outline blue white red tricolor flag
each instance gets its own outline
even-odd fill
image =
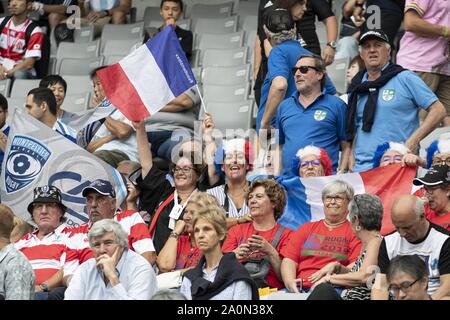
[[[111,102],[115,106],[130,120],[139,121],[157,112],[171,101],[196,84],[196,80],[172,26],[168,26],[153,38],[117,63],[97,72],[106,95]]]
[[[327,183],[333,180],[340,179],[349,183],[354,189],[356,194],[368,193],[379,196],[383,204],[384,213],[381,233],[384,235],[391,232],[395,229],[391,221],[391,207],[394,200],[399,194],[411,194],[417,189],[413,187],[412,181],[416,173],[416,169],[409,167],[403,167],[399,164],[378,168],[363,172],[313,178],[301,179],[299,177],[281,178],[278,180],[286,189],[288,200],[285,211],[278,222],[285,226],[295,230],[301,225],[306,222],[320,220],[324,218],[322,197],[322,190]]]

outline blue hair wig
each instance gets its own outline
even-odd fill
[[[390,145],[389,142],[385,142],[385,143],[378,145],[378,146],[374,154],[373,161],[373,168],[376,168],[380,166],[381,159],[383,155],[386,151],[390,149]]]

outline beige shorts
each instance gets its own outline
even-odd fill
[[[423,72],[416,72],[421,78],[430,88],[436,95],[441,103],[443,104],[446,109],[448,117],[450,114],[450,76],[433,73]],[[419,114],[421,122],[428,113],[422,109]]]

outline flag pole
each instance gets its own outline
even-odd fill
[[[197,86],[195,86],[199,95],[201,101],[201,105],[204,111],[205,114],[207,112],[205,103],[204,102],[202,95],[199,89],[198,84],[195,85]]]

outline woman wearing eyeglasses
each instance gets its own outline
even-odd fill
[[[150,225],[150,233],[152,237],[156,251],[159,254],[169,236],[174,230],[177,220],[182,219],[184,210],[191,196],[197,192],[197,184],[204,170],[204,165],[195,163],[195,153],[184,154],[181,152],[178,159],[172,165],[171,171],[173,178],[173,186],[166,177],[166,173],[158,169],[153,163],[152,156],[146,134],[144,121],[132,123],[136,129],[136,134],[139,158],[142,168],[141,177],[138,178],[137,183],[141,191],[140,198],[142,208],[151,214],[152,218]]]
[[[378,146],[375,152],[373,160],[373,168],[387,166],[393,164],[400,163],[403,165],[414,167],[420,166],[425,167],[426,163],[424,159],[418,156],[411,153],[404,143],[392,142],[386,142]]]
[[[390,296],[397,300],[432,300],[431,296],[427,293],[428,287],[428,283],[429,281],[427,268],[425,263],[418,255],[401,255],[392,259],[389,266],[386,276],[389,284],[389,290]]]
[[[349,218],[351,226],[355,234],[362,243],[361,251],[358,257],[352,264],[345,266],[338,261],[331,262],[310,276],[309,280],[314,283],[314,289],[307,300],[370,300],[370,289],[367,284],[370,282],[370,278],[375,270],[372,267],[377,265],[378,259],[378,254],[382,239],[380,233],[383,215],[383,207],[380,199],[376,195],[362,194],[360,195],[355,195],[349,205]]]
[[[334,180],[326,185],[322,191],[322,198],[325,218],[318,221],[305,223],[298,229],[291,234],[290,241],[280,253],[284,257],[281,267],[281,273],[284,284],[289,291],[297,293],[301,291],[308,292],[313,284],[312,275],[331,262],[338,262],[344,266],[347,266],[356,260],[361,251],[361,242],[353,232],[350,222],[347,219],[349,200],[353,199],[354,193],[352,186],[341,180]]]
[[[326,176],[332,175],[332,163],[329,157],[327,152],[322,148],[317,147],[310,145],[298,150],[293,160],[292,165],[292,172],[295,176],[299,176],[302,178]]]

